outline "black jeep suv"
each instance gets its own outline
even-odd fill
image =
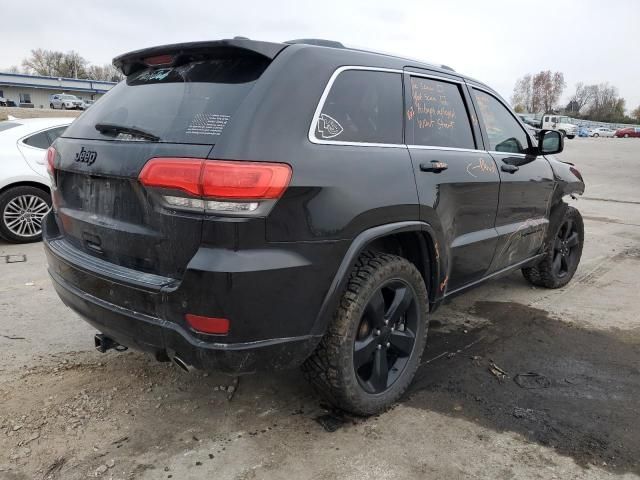
[[[183,368],[213,369],[234,374],[301,366],[314,385],[336,405],[359,414],[372,414],[397,400],[412,380],[426,342],[428,315],[447,297],[504,272],[519,268],[532,284],[556,289],[571,280],[580,259],[584,237],[581,215],[562,200],[564,196],[585,191],[582,179],[575,167],[548,156],[564,148],[558,132],[541,132],[539,146],[499,95],[485,85],[450,69],[387,55],[345,48],[336,42],[308,41],[272,43],[238,39],[170,45],[131,52],[113,60],[127,77],[71,125],[47,153],[52,183],[53,209],[44,224],[45,246],[54,286],[63,301],[102,333],[95,338],[99,350],[125,346],[152,353],[159,360],[172,360]]]

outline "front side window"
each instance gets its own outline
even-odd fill
[[[488,136],[490,150],[498,152],[515,153],[526,153],[529,146],[529,142],[527,134],[505,106],[494,97],[482,91],[474,89],[474,96],[483,122]]]
[[[442,81],[419,77],[411,77],[411,96],[406,114],[408,136],[412,134],[412,143],[418,145],[474,149],[475,145],[470,120],[458,85]]]
[[[388,144],[402,144],[402,79],[400,74],[387,72],[359,70],[348,70],[339,74],[332,86],[315,125],[314,133],[315,139],[346,142]]]

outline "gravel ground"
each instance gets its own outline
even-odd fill
[[[639,478],[640,427],[640,322],[637,280],[640,269],[640,139],[576,139],[568,142],[562,158],[575,163],[587,180],[586,197],[575,203],[585,217],[586,241],[582,263],[571,285],[555,291],[531,288],[518,272],[489,282],[449,302],[432,316],[425,360],[410,391],[396,406],[383,414],[366,419],[344,416],[323,406],[297,371],[242,377],[238,386],[228,377],[200,372],[188,374],[136,352],[99,354],[92,347],[93,330],[59,302],[47,278],[42,245],[0,245],[0,255],[26,255],[26,262],[0,264],[0,479],[175,479],[208,478],[235,479],[359,479],[416,478],[568,479]]]

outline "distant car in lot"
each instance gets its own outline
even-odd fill
[[[578,130],[578,136],[581,137],[589,137],[590,133],[590,129],[584,126],[580,126]]]
[[[80,99],[74,95],[68,94],[55,94],[50,96],[50,109],[83,109],[84,102]]]
[[[614,136],[620,138],[636,137],[640,137],[640,128],[630,127],[627,128],[619,129],[615,132]]]
[[[600,127],[592,129],[591,129],[589,133],[589,136],[594,137],[614,137],[616,131],[607,127]]]
[[[85,110],[87,109],[95,103],[95,100],[93,100],[85,99],[84,101],[83,99],[83,104],[82,109]]]
[[[6,240],[18,243],[25,243],[39,240],[41,236],[41,223],[51,204],[49,175],[47,174],[45,157],[46,151],[56,138],[61,135],[73,119],[69,118],[40,118],[13,120],[0,122],[0,160],[2,167],[0,171],[0,236]]]

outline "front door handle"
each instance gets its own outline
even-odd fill
[[[504,172],[513,174],[519,170],[519,167],[514,165],[508,164],[504,164],[502,165],[501,166],[501,170]]]
[[[428,172],[439,173],[444,170],[448,169],[448,164],[433,159],[430,163],[420,163],[420,170],[423,172]]]

